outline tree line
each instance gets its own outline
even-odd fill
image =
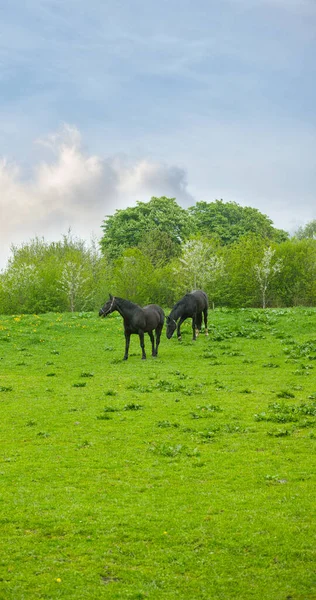
[[[106,217],[101,225],[103,232],[100,242],[92,240],[88,243],[75,237],[69,231],[59,242],[48,242],[43,238],[36,238],[19,246],[12,246],[7,268],[0,275],[0,313],[7,314],[98,310],[109,292],[143,305],[153,302],[169,308],[186,292],[199,288],[205,289],[213,306],[242,307],[316,305],[316,221],[310,222],[291,237],[286,231],[275,228],[270,218],[256,209],[218,200],[210,203],[200,202],[187,209],[180,207],[174,198],[154,197],[147,203],[139,202],[134,207],[116,211],[113,215]]]

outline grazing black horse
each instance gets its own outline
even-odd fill
[[[193,340],[196,340],[196,334],[201,330],[202,320],[202,312],[204,316],[205,334],[208,335],[207,325],[208,305],[208,298],[205,292],[198,290],[187,294],[175,304],[167,319],[167,328],[166,335],[169,340],[172,336],[176,328],[179,341],[181,337],[180,327],[184,320],[191,317],[192,319]]]
[[[110,294],[109,299],[99,311],[99,316],[103,317],[117,310],[123,318],[124,322],[125,342],[125,352],[123,360],[127,360],[130,342],[130,338],[131,334],[138,334],[142,351],[142,359],[146,359],[144,340],[144,333],[148,333],[152,344],[152,356],[156,357],[158,354],[158,348],[165,317],[164,312],[158,305],[154,304],[148,305],[143,308],[136,304],[127,300],[117,297],[115,297]],[[156,346],[153,332],[155,330],[156,338]]]

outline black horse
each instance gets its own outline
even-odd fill
[[[176,328],[179,341],[181,337],[180,327],[184,320],[188,318],[192,318],[193,340],[196,340],[196,334],[201,330],[202,320],[202,313],[204,316],[205,334],[208,335],[207,325],[208,305],[208,298],[205,292],[198,290],[187,294],[175,304],[167,319],[167,328],[166,335],[169,340],[172,336]]]
[[[152,344],[152,356],[156,357],[158,354],[158,348],[165,317],[164,312],[157,304],[151,304],[142,308],[137,304],[121,298],[115,297],[110,294],[109,299],[99,311],[99,316],[103,317],[117,310],[123,318],[124,322],[125,342],[125,352],[123,360],[127,360],[130,342],[130,338],[131,334],[138,334],[142,351],[142,359],[146,359],[144,340],[144,333],[148,333]],[[153,332],[155,330],[156,338],[156,346]]]

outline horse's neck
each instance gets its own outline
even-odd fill
[[[129,314],[131,310],[137,306],[137,305],[127,300],[120,298],[115,297],[115,309],[113,310],[117,310],[123,318],[124,318]]]
[[[183,305],[179,304],[178,303],[172,310],[170,314],[170,317],[176,321],[182,315],[184,311],[183,309]]]

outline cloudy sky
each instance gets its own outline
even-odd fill
[[[257,208],[271,218],[276,226],[292,232],[316,216],[316,0],[130,0],[11,0],[0,6],[0,269],[5,267],[11,244],[20,244],[37,235],[56,241],[71,228],[73,234],[89,239],[102,234],[100,226],[105,216],[135,204],[137,200],[148,201],[153,195],[174,197],[185,208],[200,200],[212,201],[217,198]]]

